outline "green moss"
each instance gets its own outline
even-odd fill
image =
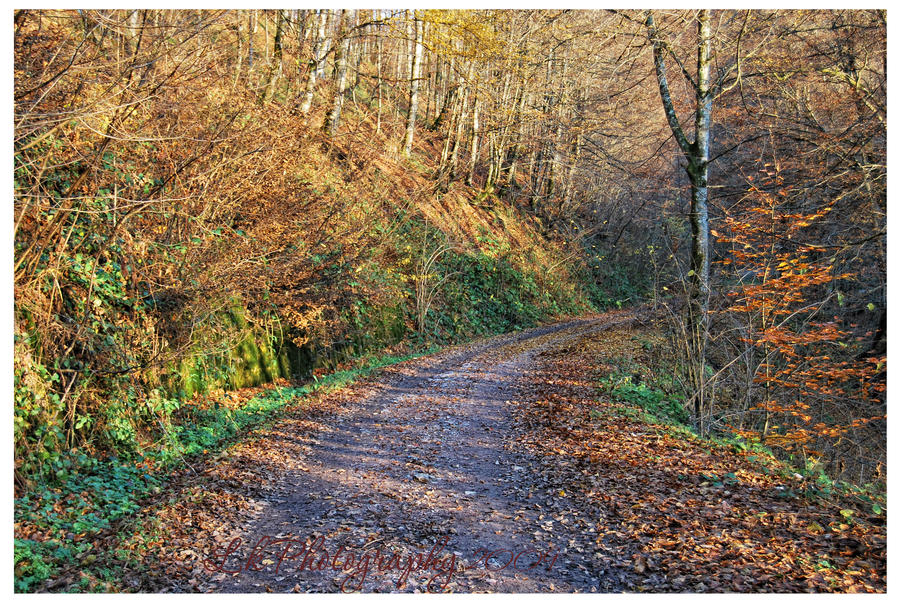
[[[235,302],[229,309],[211,317],[207,329],[198,329],[190,352],[179,361],[166,379],[162,379],[169,394],[181,397],[192,397],[195,393],[202,394],[217,388],[234,389],[260,385],[281,377],[290,378],[298,373],[298,367],[293,366],[289,343],[273,338],[272,334],[248,320],[244,308]],[[209,347],[220,349],[219,353],[209,353]],[[306,362],[298,358],[297,362],[302,365]]]

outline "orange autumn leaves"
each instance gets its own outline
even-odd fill
[[[746,438],[815,454],[823,438],[841,439],[849,430],[884,417],[879,402],[885,391],[884,381],[875,378],[886,366],[886,356],[862,358],[849,329],[835,315],[831,321],[823,315],[835,298],[840,304],[842,297],[836,281],[853,278],[851,274],[834,274],[834,260],[827,248],[808,242],[816,239],[812,229],[833,210],[830,202],[807,214],[793,210],[795,194],[782,185],[777,173],[769,173],[773,193],[751,183],[746,201],[724,217],[725,235],[712,230],[719,243],[730,243],[729,255],[719,262],[735,278],[724,313],[736,317],[743,326],[740,338],[749,357],[755,357],[754,380],[760,401],[749,408],[759,419],[732,427]],[[842,406],[853,407],[853,413],[835,412]],[[838,417],[851,415],[855,418],[842,423]]]

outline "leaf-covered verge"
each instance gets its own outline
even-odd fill
[[[642,592],[886,592],[886,507],[884,490],[835,482],[814,467],[798,468],[776,458],[771,450],[731,438],[700,439],[689,425],[681,394],[672,380],[672,354],[666,337],[656,328],[640,323],[595,335],[587,335],[541,357],[541,375],[554,375],[551,379],[535,380],[532,403],[518,407],[528,447],[544,456],[546,477],[568,497],[577,497],[596,520],[598,550],[629,575],[628,590]]]

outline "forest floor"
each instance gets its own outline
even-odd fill
[[[106,546],[131,552],[121,571],[120,590],[149,592],[636,592],[640,591],[725,592],[883,592],[886,588],[886,537],[884,515],[875,516],[845,502],[812,500],[798,494],[797,477],[779,470],[774,461],[693,436],[686,429],[655,422],[600,393],[596,382],[624,354],[640,354],[641,321],[635,311],[619,311],[491,338],[390,367],[377,377],[321,396],[177,480]]]

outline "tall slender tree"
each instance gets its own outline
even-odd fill
[[[414,12],[415,32],[415,40],[410,80],[409,109],[405,133],[402,147],[404,156],[409,157],[412,147],[419,101],[419,95],[421,68],[424,51],[424,23],[419,17],[418,13]]]
[[[326,35],[326,26],[328,18],[328,9],[319,10],[317,27],[315,28],[312,55],[308,63],[307,76],[305,88],[304,100],[301,106],[301,110],[304,114],[310,112],[314,98],[317,78],[320,66],[324,59],[324,46]]]
[[[337,34],[335,41],[335,64],[336,74],[335,89],[332,100],[332,104],[328,118],[323,126],[329,134],[334,134],[339,124],[346,89],[350,38],[347,32],[347,10],[341,9]]]
[[[688,330],[695,369],[691,371],[694,390],[694,419],[699,421],[702,416],[704,397],[704,360],[706,349],[708,327],[709,275],[710,259],[709,255],[708,174],[710,151],[710,132],[712,120],[712,96],[710,72],[712,39],[710,24],[710,10],[704,8],[696,14],[697,36],[696,80],[690,80],[695,92],[694,121],[694,141],[688,140],[677,114],[667,78],[666,59],[668,48],[657,27],[652,12],[647,13],[646,24],[652,46],[656,74],[663,106],[669,126],[686,161],[686,169],[691,185],[691,203],[689,220],[691,229],[691,258],[689,276],[689,297]]]
[[[283,10],[277,10],[276,26],[276,30],[273,43],[274,47],[273,52],[273,56],[269,63],[262,92],[260,96],[260,101],[264,104],[268,102],[271,96],[273,80],[277,71],[281,66],[283,47],[282,43],[284,19]]]

